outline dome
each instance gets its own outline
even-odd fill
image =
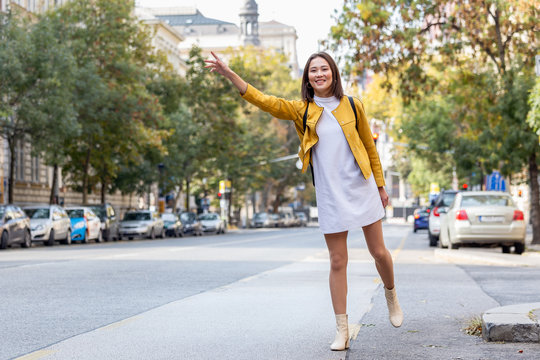
[[[245,0],[244,4],[241,8],[240,10],[240,14],[257,14],[258,10],[258,6],[255,0]]]

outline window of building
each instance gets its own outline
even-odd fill
[[[34,156],[32,157],[31,166],[31,174],[32,182],[38,183],[40,180],[39,176],[40,170],[40,160],[38,156]]]
[[[15,179],[20,181],[24,181],[24,142],[19,140],[16,144],[15,149],[15,165],[14,169],[15,175]]]

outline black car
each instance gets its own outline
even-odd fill
[[[19,243],[26,248],[31,247],[32,243],[31,239],[30,222],[28,217],[18,206],[12,205],[0,205],[0,229],[1,233],[0,240],[0,249],[4,249],[12,244]]]
[[[182,224],[182,230],[183,234],[192,234],[195,236],[202,236],[203,232],[202,225],[196,214],[191,212],[184,212],[180,214],[180,220]]]
[[[91,208],[96,214],[99,218],[101,222],[101,226],[102,238],[106,241],[119,240],[119,220],[115,210],[109,202],[105,204],[98,204],[84,205]]]

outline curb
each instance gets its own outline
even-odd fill
[[[435,257],[451,262],[456,261],[467,261],[479,264],[483,264],[501,266],[540,266],[540,253],[530,252],[526,252],[521,255],[496,253],[479,251],[470,251],[465,248],[456,250],[454,250],[435,248],[434,253]]]
[[[485,341],[524,342],[540,343],[540,324],[537,322],[540,315],[540,302],[536,303],[520,304],[494,308],[487,311],[482,315],[482,335]]]

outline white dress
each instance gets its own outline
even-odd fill
[[[336,109],[340,102],[336,97],[322,98],[315,96],[314,100],[317,105],[324,108],[323,113],[317,123],[316,130],[319,140],[312,150],[313,167],[320,229],[325,234],[347,231],[374,223],[384,217],[385,213],[373,174],[366,180],[357,164],[340,125],[332,113]]]

